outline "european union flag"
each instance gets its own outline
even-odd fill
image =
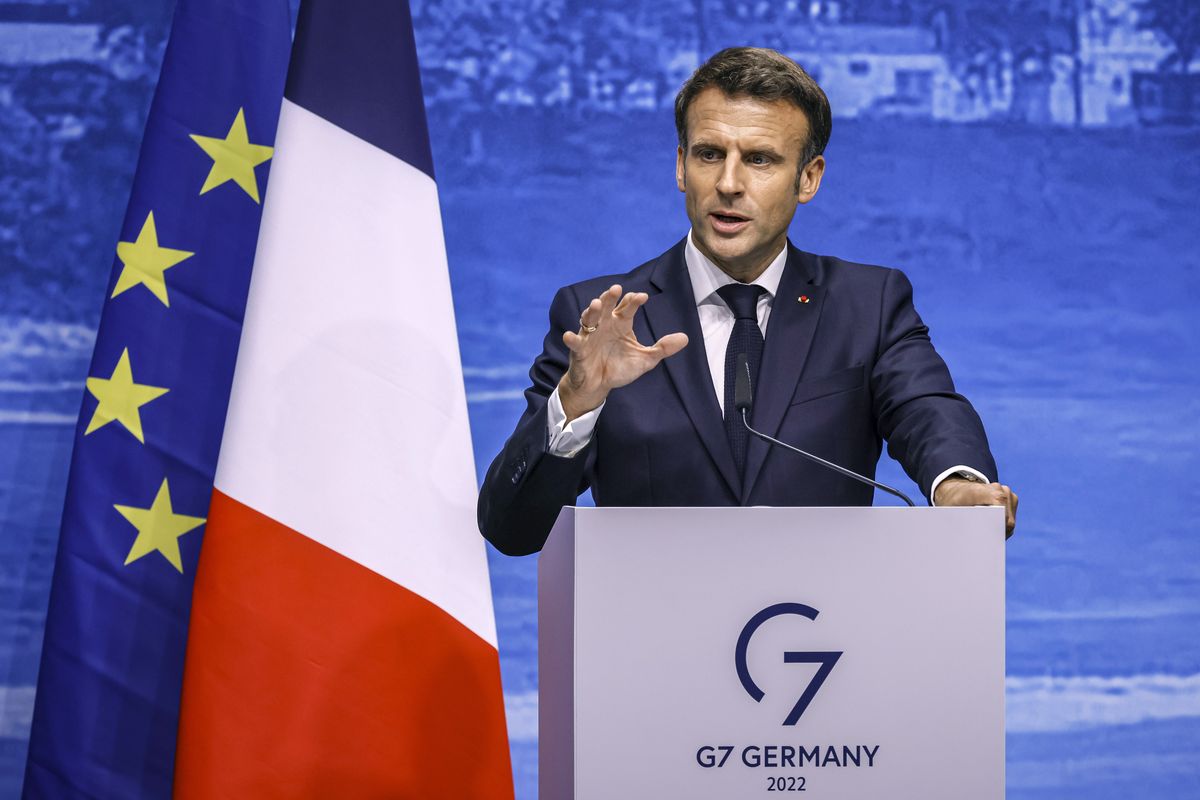
[[[25,780],[25,797],[157,798],[171,796],[180,696],[192,590],[226,412],[290,49],[288,0],[179,0],[158,86],[148,118],[134,184],[112,272],[77,429],[48,616]]]

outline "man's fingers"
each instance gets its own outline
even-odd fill
[[[1003,488],[1005,492],[1007,502],[1006,505],[1006,537],[1011,536],[1015,527],[1015,520],[1017,508],[1018,498],[1015,492],[1013,492],[1009,486],[1005,485]]]
[[[954,506],[1000,506],[1005,508],[1006,536],[1011,536],[1014,528],[1017,504],[1017,496],[1009,486],[996,483],[986,484],[969,482],[964,480],[948,479],[938,490],[937,505]]]
[[[619,285],[613,285],[599,296],[599,300],[601,304],[600,315],[600,320],[603,321],[609,317],[620,299],[622,290]]]
[[[580,328],[588,327],[597,325],[600,315],[600,303],[598,299],[593,299],[582,311],[580,315]]]
[[[597,326],[601,318],[602,308],[602,302],[600,297],[592,300],[586,308],[582,312],[580,316],[580,321],[581,327],[592,327]]]
[[[613,315],[622,319],[632,319],[638,309],[649,299],[647,293],[631,292],[624,295],[614,310]]]
[[[611,314],[621,296],[621,286],[613,285],[598,297],[592,300],[580,314],[580,327],[598,327],[604,319]]]
[[[987,488],[992,491],[989,505],[999,505],[1005,508],[1006,538],[1012,535],[1015,525],[1017,497],[1009,486],[996,483],[992,483]]]

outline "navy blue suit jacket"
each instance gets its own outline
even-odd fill
[[[561,508],[590,486],[598,506],[831,506],[871,504],[874,489],[756,439],[750,439],[744,478],[737,473],[709,370],[695,300],[684,257],[685,239],[662,255],[625,274],[593,279],[559,289],[550,309],[550,330],[531,370],[526,409],[515,430],[487,472],[479,497],[478,514],[481,533],[502,552],[517,555],[540,550]],[[936,475],[956,465],[968,465],[997,480],[997,472],[979,416],[955,386],[912,303],[912,285],[899,270],[862,265],[800,251],[788,243],[788,258],[770,314],[751,421],[757,429],[860,473],[873,477],[883,441],[927,497]],[[651,295],[633,323],[637,338],[647,345],[676,330],[688,334],[689,345],[628,386],[610,392],[589,446],[572,459],[547,452],[547,401],[567,368],[569,352],[561,340],[564,330],[577,330],[581,309],[613,283]]]

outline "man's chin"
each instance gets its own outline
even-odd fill
[[[737,234],[730,236],[710,236],[698,237],[696,242],[699,249],[715,263],[724,269],[736,268],[745,262],[749,254],[750,249],[744,243],[745,236]]]

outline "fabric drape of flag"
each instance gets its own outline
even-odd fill
[[[180,696],[193,583],[211,494],[257,236],[290,45],[290,21],[287,0],[180,0],[147,122],[129,202],[104,303],[73,452],[44,641],[24,787],[26,798],[166,798],[171,792]]]
[[[476,484],[452,301],[411,23],[406,3],[389,0],[306,0],[301,6],[238,361],[195,590],[183,693],[176,784],[177,798],[266,797],[512,798],[513,793],[485,548],[475,523]]]
[[[441,226],[409,13],[404,2],[305,0],[290,57],[287,0],[180,0],[147,128],[91,366],[69,479],[26,772],[26,797],[312,797],[512,798],[512,789],[485,551],[474,524],[474,471]]]

